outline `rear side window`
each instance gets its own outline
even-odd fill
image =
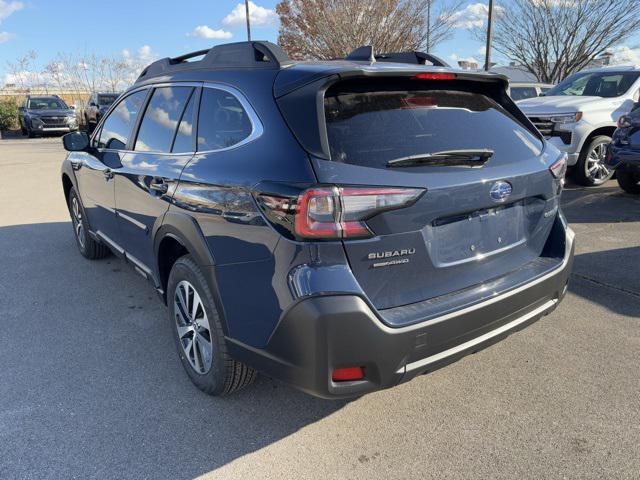
[[[166,153],[170,152],[175,133],[189,98],[193,91],[193,87],[181,87],[164,87],[156,88],[146,110],[140,126],[134,150]]]
[[[129,135],[136,120],[147,94],[147,90],[141,90],[126,97],[120,102],[105,120],[99,138],[98,147],[103,148],[120,150],[125,149]]]
[[[217,150],[230,147],[239,143],[250,135],[252,131],[252,125],[247,113],[238,99],[232,93],[214,88],[203,88],[199,114],[198,131],[198,151]]]
[[[324,101],[327,132],[332,160],[363,166],[385,168],[388,161],[406,156],[421,155],[449,150],[470,149],[490,149],[494,151],[494,158],[502,156],[515,159],[536,156],[541,153],[542,143],[533,133],[522,125],[493,99],[481,93],[444,89],[397,90],[392,88],[382,91],[328,91]]]

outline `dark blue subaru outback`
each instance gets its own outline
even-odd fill
[[[328,398],[349,397],[396,385],[485,347],[553,311],[565,294],[573,257],[573,235],[558,207],[566,164],[564,156],[544,139],[507,95],[507,80],[499,75],[461,71],[430,65],[423,54],[374,55],[370,48],[359,49],[344,60],[321,62],[291,62],[276,44],[245,41],[156,62],[145,69],[136,83],[113,104],[90,138],[84,133],[70,133],[63,140],[69,153],[62,167],[62,180],[79,249],[89,260],[115,253],[151,282],[167,305],[179,355],[187,373],[200,389],[214,395],[227,394],[252,382],[257,370],[315,395]]]

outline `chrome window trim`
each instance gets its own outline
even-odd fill
[[[239,102],[249,118],[252,126],[251,133],[241,141],[231,146],[218,149],[197,151],[181,152],[164,152],[109,149],[100,149],[101,151],[110,152],[119,152],[123,154],[129,153],[174,156],[199,155],[227,151],[233,149],[238,148],[259,138],[264,133],[264,127],[259,117],[250,103],[241,91],[229,85],[215,82],[161,82],[140,86],[129,91],[115,102],[113,104],[98,126],[96,126],[96,131],[102,126],[111,113],[111,110],[124,99],[132,94],[145,89],[177,86],[192,87],[198,87],[222,90],[234,96]],[[199,122],[200,113],[198,105],[198,117],[197,121]]]
[[[216,89],[224,91],[234,96],[239,102],[250,120],[252,127],[251,133],[241,141],[231,146],[218,149],[198,151],[194,152],[196,155],[203,154],[227,151],[233,149],[238,148],[259,138],[263,133],[264,129],[261,121],[252,106],[246,98],[243,93],[234,87],[225,84],[210,82],[206,82],[201,85],[205,88]],[[199,110],[198,120],[199,122],[200,114],[200,110]],[[196,137],[196,145],[198,143]]]

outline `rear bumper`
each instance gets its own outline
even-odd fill
[[[574,233],[567,227],[564,258],[557,268],[519,287],[463,309],[405,327],[395,328],[385,325],[363,298],[352,294],[313,297],[304,299],[295,304],[282,318],[265,348],[257,349],[227,338],[230,351],[234,357],[275,378],[279,379],[313,395],[325,398],[347,398],[390,387],[409,380],[418,375],[434,370],[485,347],[530,324],[554,310],[565,294],[574,256]],[[365,380],[349,382],[332,382],[331,375],[334,368],[364,366],[366,375]]]

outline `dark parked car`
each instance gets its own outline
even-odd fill
[[[89,98],[83,112],[84,122],[90,132],[93,130],[104,114],[115,100],[119,97],[120,93],[101,93],[93,92]]]
[[[621,188],[627,192],[633,194],[640,194],[640,103],[636,103],[630,114],[620,117],[618,121],[618,127],[613,136],[607,152],[607,163],[616,173],[616,178]]]
[[[292,63],[276,44],[244,41],[153,63],[108,111],[90,138],[83,132],[65,135],[65,148],[70,151],[62,167],[62,180],[80,253],[95,260],[112,252],[127,260],[139,274],[148,279],[166,303],[180,358],[193,383],[209,394],[227,394],[251,382],[257,370],[323,398],[349,397],[393,386],[483,348],[551,312],[565,295],[574,252],[573,235],[558,207],[567,158],[547,142],[507,95],[505,76],[420,65],[375,61],[371,52],[339,61]]]
[[[19,122],[23,135],[27,135],[31,138],[47,133],[66,133],[78,130],[78,124],[75,110],[67,105],[61,98],[55,95],[51,96],[32,96],[28,95],[19,109]]]

